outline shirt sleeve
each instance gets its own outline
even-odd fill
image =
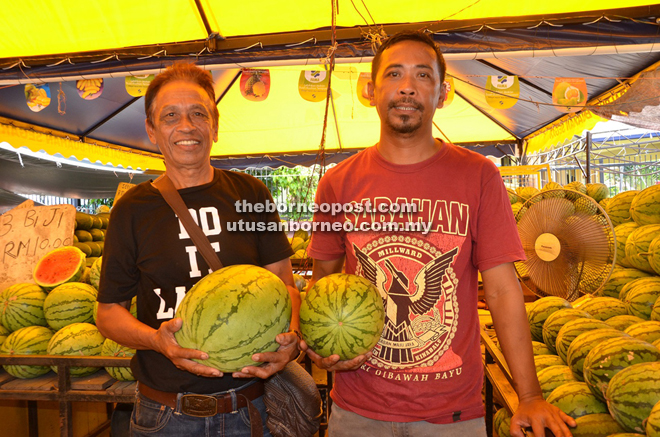
[[[474,239],[473,258],[473,263],[480,271],[484,271],[504,263],[513,262],[526,259],[522,246],[508,196],[499,172],[495,168],[493,173],[489,171],[481,193],[477,224],[476,235]]]
[[[334,215],[330,212],[322,212],[318,210],[314,213],[313,222],[313,231],[311,240],[308,249],[308,253],[312,258],[325,261],[335,260],[345,255],[344,230],[339,230],[333,229],[333,224],[341,222],[338,215]],[[337,198],[330,181],[333,172],[328,172],[319,182],[315,200],[316,205],[319,207],[323,204],[330,204],[337,203]]]
[[[102,260],[102,274],[100,278],[98,301],[104,303],[117,303],[131,300],[137,293],[139,277],[139,271],[137,265],[137,249],[134,242],[132,229],[130,203],[127,198],[122,198],[112,208],[106,235]]]

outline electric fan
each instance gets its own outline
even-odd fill
[[[614,266],[616,254],[616,246],[612,223],[603,209],[595,200],[577,191],[557,189],[543,191],[531,197],[525,202],[516,215],[518,230],[527,259],[515,263],[515,268],[523,286],[539,297],[556,296],[572,301],[584,294],[595,294],[604,286],[610,275]]]

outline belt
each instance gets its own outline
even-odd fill
[[[180,404],[182,413],[193,416],[204,417],[233,412],[238,409],[250,406],[250,401],[254,400],[264,395],[264,385],[263,380],[256,380],[246,387],[235,390],[236,409],[233,408],[231,393],[227,392],[220,394],[213,395],[197,394],[182,394]],[[157,390],[143,384],[139,384],[138,388],[139,392],[148,398],[167,406],[176,409],[179,394]]]

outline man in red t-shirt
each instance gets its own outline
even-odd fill
[[[314,259],[312,283],[325,276],[342,270],[365,277],[377,286],[385,303],[386,319],[380,341],[370,353],[342,362],[337,355],[322,357],[301,345],[320,368],[337,371],[331,396],[334,402],[329,424],[330,437],[382,435],[486,436],[482,400],[483,368],[480,347],[477,301],[478,270],[482,274],[485,295],[521,402],[512,420],[511,435],[523,437],[521,427],[531,426],[538,436],[546,426],[558,437],[571,436],[565,422],[574,427],[574,420],[544,401],[536,376],[522,294],[512,264],[525,257],[499,171],[489,160],[479,155],[432,137],[432,121],[436,108],[442,108],[446,96],[444,59],[431,38],[420,32],[394,35],[381,46],[372,63],[372,80],[367,86],[371,104],[377,108],[381,123],[380,142],[329,170],[318,186],[317,203],[345,204],[341,214],[316,213],[314,219],[316,223],[341,222],[343,231],[315,230],[308,252]]]

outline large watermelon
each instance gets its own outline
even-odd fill
[[[49,355],[76,356],[80,357],[85,356],[100,356],[105,338],[94,325],[87,323],[74,323],[64,327],[55,333],[49,341],[47,350]],[[97,367],[70,367],[70,375],[74,377],[89,376],[100,369]],[[57,373],[57,366],[52,366],[52,369]]]
[[[557,353],[556,344],[557,335],[562,327],[567,323],[573,320],[583,318],[593,318],[588,312],[573,308],[566,308],[564,309],[560,309],[549,316],[544,323],[542,333],[544,342],[553,353]]]
[[[660,401],[660,362],[644,362],[632,365],[623,369],[611,378],[606,394],[607,403],[612,417],[628,431],[645,433],[644,422],[649,416],[654,405]]]
[[[632,337],[627,336],[623,338],[612,338],[604,341],[593,348],[585,358],[583,368],[584,379],[594,394],[603,401],[609,383],[613,376],[625,368],[638,363],[660,361],[660,350],[651,344]]]
[[[624,332],[631,336],[647,342],[652,343],[660,338],[660,321],[645,321],[643,322],[634,324],[625,329]]]
[[[612,434],[625,432],[625,429],[620,426],[609,414],[589,414],[584,416],[578,417],[575,421],[577,425],[576,428],[571,428],[570,431],[573,437],[604,437]]]
[[[660,223],[660,185],[653,185],[638,193],[632,200],[630,210],[633,220],[641,226]]]
[[[537,377],[545,400],[553,390],[562,385],[569,382],[577,382],[570,368],[565,365],[555,365],[544,368],[537,373]]]
[[[575,419],[588,414],[605,414],[609,413],[607,405],[592,394],[585,382],[572,381],[561,385],[554,389],[546,398],[547,402],[557,407],[562,411]]]
[[[21,328],[11,333],[0,347],[0,354],[13,355],[45,355],[47,352],[47,345],[54,333],[48,328],[43,326],[30,326]],[[17,378],[25,379],[37,377],[48,373],[50,369],[48,366],[22,365],[3,365],[3,368],[11,375]]]
[[[628,314],[636,316],[649,321],[653,309],[653,305],[660,296],[660,286],[655,283],[634,285],[628,293],[627,293],[624,301]]]
[[[614,227],[626,222],[632,221],[632,217],[630,211],[630,206],[632,201],[639,191],[635,190],[620,193],[614,196],[607,205],[606,211]]]
[[[73,246],[65,246],[49,252],[39,260],[33,271],[33,276],[35,283],[39,285],[47,291],[67,282],[77,282],[84,272],[86,255],[79,249]]]
[[[637,323],[644,322],[644,319],[635,316],[629,315],[622,315],[620,316],[616,316],[609,319],[605,322],[613,328],[618,330],[623,331],[630,326]]]
[[[599,202],[605,198],[609,197],[609,189],[606,184],[598,183],[586,183],[586,194],[597,202]]]
[[[46,326],[43,307],[47,294],[42,288],[35,284],[21,283],[9,287],[0,294],[0,323],[9,330],[14,331],[26,327],[35,325]]]
[[[567,358],[568,350],[571,344],[580,334],[596,329],[605,329],[610,328],[609,319],[607,323],[590,317],[591,318],[581,318],[569,321],[560,330],[556,339],[556,347],[557,355],[565,362],[567,362]]]
[[[97,258],[97,259],[92,265],[90,271],[90,284],[98,290],[100,281],[101,273],[102,256]]]
[[[657,236],[650,242],[647,257],[649,264],[656,274],[660,275],[660,236]]]
[[[652,409],[645,426],[645,432],[648,437],[660,437],[660,403],[658,401]]]
[[[605,321],[610,318],[615,316],[627,314],[626,305],[618,299],[610,297],[595,297],[584,304],[579,309],[585,311],[596,319]]]
[[[622,287],[619,296],[619,301],[626,302],[627,294],[631,291],[633,287],[640,285],[646,285],[653,284],[657,287],[660,287],[660,277],[654,276],[648,276],[650,277],[645,277],[633,280]]]
[[[625,248],[626,254],[626,258],[632,266],[640,270],[650,273],[655,274],[655,272],[651,267],[648,258],[649,248],[650,244],[656,237],[660,235],[660,224],[652,224],[650,225],[641,226],[632,232],[628,237]]]
[[[249,265],[233,265],[218,270],[201,279],[184,297],[175,315],[183,320],[182,328],[174,334],[180,347],[196,349],[206,352],[210,358],[199,362],[224,372],[240,371],[244,366],[259,365],[251,357],[255,353],[276,351],[280,345],[274,340],[277,335],[288,330],[291,314],[291,300],[286,286],[276,275],[261,267]]]
[[[110,339],[107,337],[102,346],[101,356],[122,357],[131,357],[135,355],[136,351],[128,347],[121,345]],[[105,367],[105,369],[109,375],[119,381],[131,381],[135,379],[131,370],[130,367]]]
[[[614,232],[616,236],[616,263],[622,266],[627,267],[632,267],[632,264],[626,259],[625,248],[626,243],[629,235],[635,230],[639,228],[639,225],[634,222],[626,222],[619,225],[614,228]]]
[[[306,294],[300,308],[300,324],[302,337],[312,350],[324,357],[336,354],[343,360],[351,359],[372,349],[378,342],[384,326],[385,315],[383,301],[377,288],[366,279],[355,275],[343,274],[331,274],[317,281]]]
[[[88,284],[73,282],[69,282],[61,285],[52,290],[44,301],[44,313],[49,326],[56,331],[70,324],[75,323],[93,322],[93,311],[97,296],[97,292],[95,288]]]
[[[568,300],[558,297],[552,296],[548,296],[537,300],[527,307],[527,316],[530,327],[531,334],[533,340],[543,342],[543,325],[548,317],[553,313],[561,309],[568,308],[572,308],[572,306]]]
[[[584,381],[583,368],[585,359],[591,350],[605,340],[613,338],[630,337],[621,331],[611,328],[600,328],[580,334],[575,338],[569,347],[567,353],[567,359],[566,364],[570,367],[573,372],[575,377],[580,381]]]
[[[650,276],[650,274],[634,268],[621,268],[617,267],[613,271],[600,293],[601,296],[611,297],[619,299],[621,289],[628,283],[636,279]],[[617,261],[619,255],[617,253]]]

